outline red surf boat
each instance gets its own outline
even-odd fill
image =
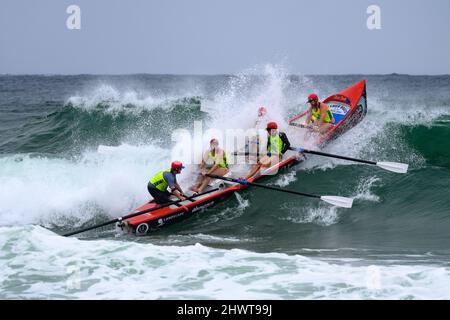
[[[166,226],[202,212],[226,200],[235,192],[249,188],[249,186],[230,182],[221,182],[216,186],[208,186],[204,193],[181,202],[179,201],[169,206],[157,209],[159,205],[150,201],[129,214],[136,213],[142,211],[150,211],[120,222],[118,226],[130,232],[140,235],[144,235],[153,230]],[[335,120],[335,124],[331,130],[317,139],[315,144],[320,148],[341,135],[357,124],[363,119],[367,112],[366,81],[361,79],[361,81],[344,90],[339,93],[333,95],[324,100],[330,107],[333,113]],[[304,161],[305,157],[297,152],[293,151],[287,151],[282,162],[281,162],[251,178],[247,181],[253,182],[279,173]],[[303,135],[307,129],[301,128],[306,112],[288,121],[292,131],[288,134],[290,141],[292,135]]]

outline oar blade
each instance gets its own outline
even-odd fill
[[[406,173],[408,169],[408,164],[392,162],[377,162],[376,164],[377,166],[386,170],[398,173]]]
[[[332,205],[347,208],[351,208],[353,203],[353,199],[351,198],[335,196],[321,196],[320,199]]]

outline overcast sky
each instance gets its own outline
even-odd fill
[[[450,0],[307,0],[70,0],[0,0],[0,73],[27,74],[78,74],[82,73],[107,74],[140,73],[175,74],[231,74],[266,63],[283,64],[290,73],[307,74],[377,74],[393,73],[422,74],[450,74]],[[81,30],[67,30],[67,6],[75,4],[81,8]],[[381,8],[381,30],[367,29],[367,6],[375,4]]]

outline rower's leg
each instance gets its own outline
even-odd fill
[[[261,171],[261,167],[268,161],[270,161],[270,158],[267,156],[263,156],[259,162],[254,166],[250,172],[245,178],[246,180],[255,175],[260,171]]]
[[[203,181],[202,182],[198,188],[198,193],[201,193],[203,190],[209,183],[211,179],[210,177],[204,177]]]
[[[251,170],[247,175],[245,178],[246,179],[248,179],[253,176],[258,172],[260,168],[260,164],[258,162],[257,164],[253,166]]]
[[[267,169],[276,165],[281,161],[282,157],[278,155],[274,155],[270,157],[266,156],[261,160],[261,165],[259,171],[260,172],[261,172]],[[275,174],[279,171],[274,171],[276,172],[272,172],[269,174]]]
[[[229,169],[227,168],[218,168],[212,172],[211,173],[212,175],[223,176],[229,172]],[[211,178],[207,177],[206,176],[204,180],[202,183],[199,187],[198,189],[199,191],[197,192],[201,193],[211,180]]]
[[[212,174],[219,176],[223,176],[229,172],[229,169],[227,168],[216,168],[218,169],[214,170]]]
[[[169,192],[165,191],[161,191],[155,188],[149,188],[149,192],[152,196],[154,200],[157,204],[163,204],[171,201],[170,196],[171,195]]]
[[[189,190],[190,190],[194,192],[198,192],[197,193],[199,192],[198,189],[202,183],[204,177],[202,176],[198,176],[200,177],[197,177],[195,184],[190,187],[189,186]]]

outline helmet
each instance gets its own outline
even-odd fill
[[[312,102],[313,101],[318,101],[319,99],[317,94],[313,93],[309,95],[308,98],[308,103]]]
[[[272,121],[272,122],[267,123],[266,129],[268,130],[271,129],[278,129],[278,127],[277,123]]]
[[[262,116],[266,114],[267,113],[267,109],[263,106],[262,106],[258,108],[258,115]]]
[[[180,161],[173,161],[171,164],[171,170],[180,171],[185,168]]]

